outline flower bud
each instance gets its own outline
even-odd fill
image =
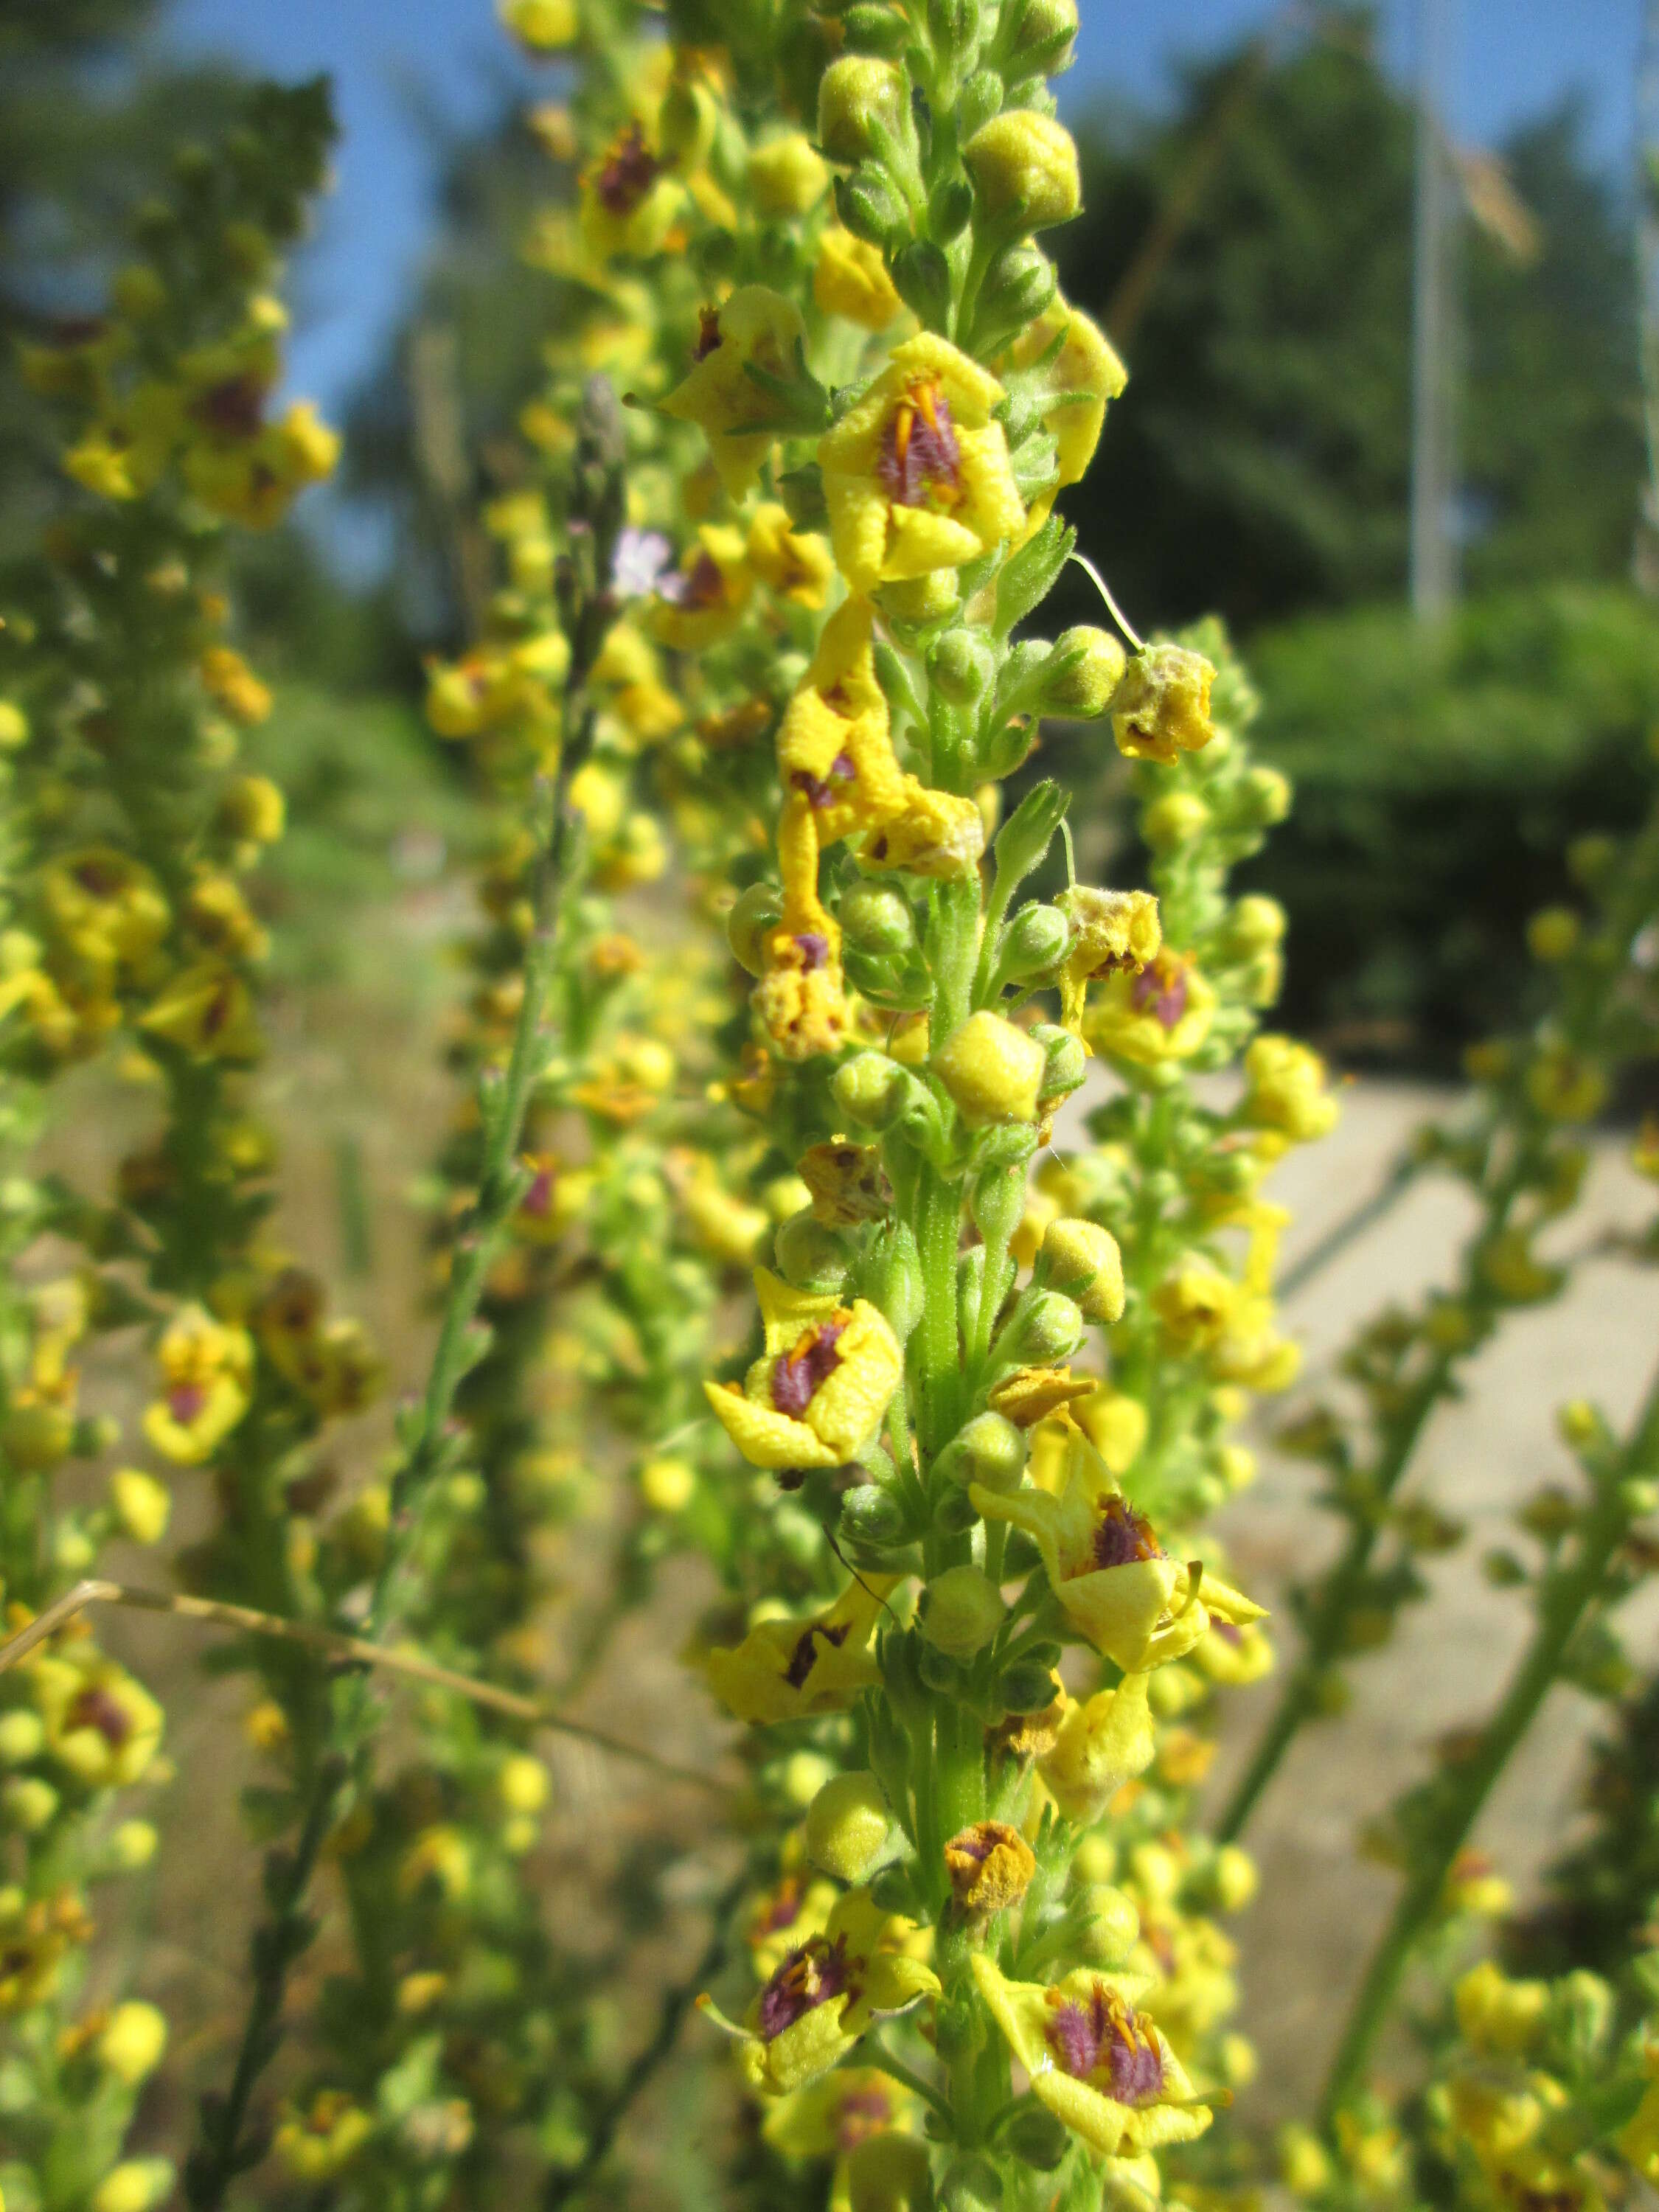
[[[1046,710],[1064,719],[1087,720],[1104,715],[1124,675],[1127,663],[1124,647],[1113,635],[1093,626],[1078,626],[1063,632],[1054,646],[1042,684],[1042,702]]]
[[[1527,942],[1533,957],[1542,963],[1554,963],[1565,960],[1573,950],[1580,934],[1579,915],[1571,908],[1557,906],[1540,910],[1532,916],[1527,926]]]
[[[97,2042],[99,2061],[125,2086],[135,2087],[156,2069],[165,2051],[168,2031],[166,2018],[153,2004],[132,2000],[116,2006]]]
[[[999,880],[1018,884],[1042,861],[1069,805],[1069,793],[1052,780],[1044,780],[1029,791],[995,836],[994,854]]]
[[[1087,1320],[1109,1325],[1121,1318],[1126,1300],[1121,1255],[1116,1241],[1104,1228],[1086,1220],[1063,1218],[1048,1224],[1038,1257],[1042,1280],[1075,1299]]]
[[[998,1589],[979,1568],[964,1564],[946,1571],[923,1589],[919,1604],[918,1624],[923,1637],[935,1647],[960,1660],[970,1658],[991,1639],[1005,1618],[1006,1607]]]
[[[0,1765],[23,1765],[38,1756],[45,1741],[45,1726],[38,1713],[18,1707],[0,1715]]]
[[[998,952],[997,974],[1005,981],[1018,982],[1052,972],[1065,957],[1072,939],[1071,926],[1064,914],[1055,906],[1033,903],[1020,910],[1008,927]]]
[[[1195,793],[1176,791],[1164,794],[1144,811],[1139,825],[1142,839],[1152,853],[1163,854],[1195,841],[1210,823],[1211,813],[1204,800]]]
[[[1054,118],[1026,109],[1007,109],[981,125],[965,144],[963,159],[976,188],[982,212],[992,221],[1027,233],[1066,222],[1078,213],[1082,198],[1077,147],[1069,131]]]
[[[1214,733],[1210,717],[1210,691],[1217,671],[1203,655],[1174,643],[1154,643],[1141,649],[1129,664],[1112,704],[1114,729],[1119,748],[1126,756],[1172,763],[1182,751],[1196,751],[1209,744]]]
[[[903,231],[908,218],[904,202],[884,170],[872,162],[860,162],[849,176],[836,177],[833,193],[841,225],[856,239],[881,248]]]
[[[941,248],[929,240],[911,240],[903,244],[893,257],[890,274],[895,290],[926,327],[937,327],[949,318],[951,287],[950,266]]]
[[[1057,1291],[1039,1291],[1027,1298],[996,1340],[997,1356],[1003,1361],[1021,1365],[1046,1366],[1064,1363],[1080,1347],[1085,1334],[1084,1316],[1074,1300]]]
[[[763,939],[776,927],[781,914],[781,893],[771,883],[758,883],[750,886],[739,894],[727,915],[726,933],[729,948],[739,964],[751,975],[761,975],[763,967]]]
[[[995,655],[981,631],[965,627],[951,630],[933,647],[927,664],[930,684],[949,704],[963,708],[975,707],[983,696],[995,675]]]
[[[1276,900],[1257,893],[1240,897],[1234,904],[1225,923],[1225,941],[1228,951],[1247,956],[1273,949],[1282,942],[1287,923],[1284,909]]]
[[[913,1535],[899,1498],[878,1483],[856,1483],[843,1494],[838,1523],[839,1534],[842,1542],[855,1552],[883,1553],[905,1544]]]
[[[933,1057],[933,1069],[966,1123],[975,1127],[997,1122],[1030,1122],[1036,1120],[1039,1089],[1047,1059],[1042,1047],[1024,1032],[987,1009],[971,1015]]]
[[[638,1481],[641,1492],[647,1506],[653,1511],[669,1516],[683,1510],[696,1492],[696,1472],[689,1463],[677,1457],[658,1456],[645,1462],[639,1470]]]
[[[167,2159],[157,2157],[122,2161],[110,2170],[94,2191],[89,2201],[89,2212],[154,2212],[172,2194],[175,2180],[175,2169]]]
[[[1585,1969],[1576,1969],[1565,1975],[1552,1990],[1546,2022],[1547,2038],[1565,2060],[1565,2071],[1587,2075],[1592,2063],[1605,2047],[1614,2016],[1613,1995],[1605,1979]]]
[[[937,2201],[940,2212],[998,2212],[1004,2197],[1003,2181],[995,2166],[981,2153],[964,2153],[954,2159],[939,2185]]]
[[[837,1231],[818,1222],[809,1206],[794,1214],[779,1226],[775,1240],[775,1255],[779,1271],[795,1289],[822,1292],[836,1291],[845,1279],[848,1266],[848,1254],[844,1240]]]
[[[1133,1901],[1122,1890],[1113,1885],[1104,1883],[1092,1886],[1086,1894],[1086,1917],[1079,1934],[1078,1948],[1080,1957],[1089,1965],[1109,1968],[1122,1964],[1139,1936],[1139,1916]]]
[[[890,883],[860,878],[842,894],[837,916],[847,945],[876,957],[893,957],[912,951],[916,942],[915,922],[909,905],[901,891]]]
[[[831,1090],[838,1107],[848,1119],[861,1127],[881,1131],[891,1127],[914,1101],[918,1086],[908,1072],[885,1054],[873,1050],[860,1054],[839,1066],[831,1081]]]
[[[1080,1086],[1085,1077],[1087,1055],[1081,1040],[1058,1024],[1039,1024],[1030,1034],[1043,1048],[1046,1061],[1039,1091],[1039,1103],[1045,1112]]]
[[[981,0],[927,0],[927,22],[929,38],[936,56],[957,64],[976,46],[981,35]]]
[[[851,166],[870,157],[883,158],[883,140],[898,140],[907,121],[908,100],[903,76],[890,62],[860,54],[845,54],[830,64],[820,82],[818,107],[818,139],[823,152],[832,160]]]
[[[124,1530],[136,1542],[144,1545],[155,1544],[165,1532],[170,1515],[171,1492],[155,1477],[140,1469],[122,1468],[112,1474],[110,1487],[111,1504]]]
[[[1054,1703],[1059,1688],[1051,1668],[1036,1659],[1022,1659],[1002,1675],[1000,1697],[1006,1711],[1011,1714],[1044,1712]]]
[[[993,1492],[1007,1492],[1018,1488],[1024,1476],[1027,1451],[1025,1436],[1012,1422],[995,1412],[987,1411],[973,1417],[939,1453],[935,1465],[950,1480],[965,1488],[974,1484]]]
[[[1255,766],[1242,778],[1234,796],[1231,809],[1232,817],[1243,828],[1266,829],[1283,821],[1289,812],[1291,796],[1290,782],[1279,770],[1265,766]]]
[[[804,1827],[807,1858],[818,1870],[852,1885],[862,1881],[890,1853],[894,1831],[887,1801],[874,1775],[866,1770],[838,1774],[823,1786],[812,1801]]]
[[[891,58],[902,52],[908,34],[908,26],[901,11],[880,0],[854,0],[854,4],[846,9],[841,18],[842,35],[848,50],[857,53],[875,54]]]
[[[51,1822],[58,1808],[58,1795],[50,1784],[36,1777],[13,1776],[0,1785],[0,1825],[22,1834],[36,1834]]]
[[[956,120],[959,140],[964,143],[988,121],[1001,111],[1005,91],[1003,78],[994,70],[988,68],[976,70],[963,88],[957,98]]]
[[[826,167],[803,132],[791,131],[769,140],[750,153],[746,170],[750,195],[758,211],[764,216],[787,217],[802,216],[817,204],[827,188],[829,180]]]
[[[975,345],[981,350],[994,349],[1039,319],[1055,295],[1058,280],[1052,263],[1039,247],[1028,241],[1003,249],[992,261],[981,290],[974,315]]]
[[[1057,2168],[1065,2156],[1071,2139],[1064,2124],[1047,2110],[1033,2106],[1017,2113],[1003,2131],[1001,2139],[1009,2154],[1036,2172],[1049,2172]]]
[[[1071,65],[1079,25],[1078,0],[1030,0],[1023,13],[1010,62],[1011,71],[1016,77],[1037,70],[1049,77],[1062,73]]]
[[[887,1226],[863,1272],[863,1292],[881,1312],[901,1344],[907,1340],[921,1321],[925,1298],[921,1267],[915,1235],[908,1223],[897,1222]]]

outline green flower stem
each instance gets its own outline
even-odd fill
[[[1390,2012],[1402,1977],[1420,1939],[1441,1908],[1448,1874],[1488,1796],[1561,1672],[1574,1637],[1605,1594],[1608,1569],[1630,1527],[1631,1511],[1625,1485],[1633,1478],[1650,1475],[1659,1457],[1659,1379],[1656,1379],[1620,1464],[1599,1477],[1599,1495],[1582,1531],[1577,1564],[1545,1581],[1540,1595],[1537,1628],[1500,1705],[1482,1732],[1473,1752],[1450,1771],[1430,1838],[1417,1850],[1412,1873],[1370,1964],[1335,2053],[1321,2100],[1321,2120],[1328,2128],[1359,2085],[1372,2045]]]
[[[520,1193],[514,1162],[528,1107],[549,1050],[544,1024],[565,896],[580,869],[583,840],[567,803],[569,783],[592,744],[594,714],[586,684],[610,619],[599,590],[615,533],[597,529],[586,551],[593,568],[585,587],[572,592],[571,657],[564,695],[565,729],[556,773],[536,778],[530,811],[535,852],[531,874],[532,927],[526,956],[524,988],[505,1075],[483,1100],[485,1140],[477,1201],[450,1279],[417,1429],[393,1481],[386,1543],[362,1632],[364,1642],[378,1642],[398,1626],[413,1594],[404,1570],[418,1540],[422,1509],[447,1458],[456,1390],[478,1354],[474,1323],[484,1283]],[[299,1850],[270,1854],[265,1869],[270,1917],[253,1939],[255,1986],[228,2094],[222,2102],[204,2100],[202,2140],[187,2168],[185,2191],[192,2212],[217,2212],[235,2175],[259,2156],[259,2145],[243,2139],[252,2088],[276,2049],[288,1971],[315,1932],[302,1909],[321,1841],[333,1825],[378,1718],[378,1699],[370,1677],[360,1673],[337,1691],[330,1735],[310,1778]]]
[[[939,2118],[945,2126],[954,2131],[955,2121],[950,2105],[934,2087],[898,2059],[886,2047],[878,2034],[872,2033],[864,2039],[855,2054],[857,2064],[871,2066],[905,2087]]]

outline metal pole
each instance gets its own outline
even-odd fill
[[[1457,549],[1454,526],[1455,315],[1453,257],[1455,234],[1455,210],[1446,127],[1452,36],[1452,0],[1418,0],[1418,103],[1413,283],[1412,467],[1410,534],[1410,598],[1418,617],[1432,621],[1449,610],[1457,590]]]

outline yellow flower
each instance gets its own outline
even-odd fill
[[[1188,1057],[1201,1048],[1208,1036],[1217,1004],[1215,992],[1188,958],[1165,945],[1139,975],[1116,974],[1107,976],[1105,990],[1087,1013],[1084,1024],[1085,1040],[1106,1056],[1150,1066]]]
[[[829,170],[804,133],[795,131],[775,135],[750,151],[747,165],[747,179],[753,202],[763,216],[798,216],[805,214],[821,199],[829,185]]]
[[[1643,2052],[1644,2069],[1649,2080],[1636,2112],[1613,2138],[1616,2148],[1634,2169],[1650,2183],[1659,2179],[1659,2044],[1648,2043]]]
[[[827,226],[821,238],[813,276],[813,293],[816,304],[824,314],[836,314],[872,332],[885,329],[902,311],[902,301],[890,281],[879,247],[857,238],[836,223]]]
[[[143,1546],[157,1543],[165,1532],[170,1515],[171,1496],[164,1486],[150,1474],[138,1468],[119,1468],[111,1477],[111,1502],[122,1528],[135,1541]]]
[[[168,2031],[166,2019],[155,2005],[132,2000],[115,2006],[99,2038],[97,2048],[100,2062],[125,2086],[134,2087],[153,2072],[165,2051]]]
[[[741,499],[754,487],[760,468],[780,433],[774,426],[781,419],[777,398],[747,373],[750,366],[785,381],[797,374],[805,334],[804,318],[793,302],[775,291],[753,285],[740,287],[717,309],[704,308],[691,371],[662,403],[663,412],[702,427],[709,441],[711,459],[729,497]]]
[[[988,1009],[971,1014],[933,1056],[933,1071],[969,1127],[997,1122],[1033,1122],[1036,1118],[1038,1093],[1047,1060],[1042,1046],[1027,1033]]]
[[[554,52],[572,45],[580,34],[580,19],[576,0],[498,0],[498,13],[506,28],[529,47],[539,52]]]
[[[331,2179],[349,2163],[374,2132],[372,2118],[343,2091],[319,2091],[303,2111],[290,2106],[276,2129],[272,2147],[298,2179],[314,2184]]]
[[[282,836],[285,820],[285,802],[281,789],[268,778],[261,775],[244,775],[233,778],[222,792],[216,812],[217,825],[224,834],[241,842],[255,845],[271,844]]]
[[[47,925],[54,937],[88,966],[131,970],[148,959],[165,937],[169,920],[169,907],[152,872],[143,863],[112,847],[85,847],[51,864],[42,873],[40,896]]]
[[[253,1348],[246,1331],[218,1323],[198,1305],[185,1307],[169,1325],[157,1350],[164,1385],[162,1395],[145,1410],[143,1426],[152,1448],[179,1464],[195,1465],[204,1462],[247,1410]]]
[[[792,1870],[756,1900],[746,1923],[746,1936],[757,1978],[767,1981],[787,1954],[824,1929],[840,1893],[832,1883]]]
[[[972,797],[930,789],[908,773],[903,779],[904,805],[899,813],[866,838],[859,852],[860,865],[872,872],[903,872],[938,880],[957,880],[974,873],[984,849],[986,833],[983,815]]]
[[[1203,655],[1171,642],[1154,642],[1138,652],[1129,665],[1113,704],[1113,723],[1118,747],[1126,756],[1172,763],[1181,751],[1196,751],[1208,744],[1214,733],[1209,713],[1210,691],[1217,671]]]
[[[738,1719],[763,1726],[847,1708],[861,1692],[880,1681],[879,1668],[867,1648],[884,1599],[897,1577],[867,1577],[854,1583],[829,1610],[807,1618],[775,1619],[757,1623],[739,1645],[710,1650],[705,1668],[714,1696]]]
[[[173,975],[140,1018],[139,1027],[201,1058],[246,1063],[258,1057],[261,1042],[247,987],[240,975],[222,961],[210,958],[191,964]]]
[[[1084,1704],[1067,1699],[1054,1743],[1038,1760],[1039,1774],[1061,1814],[1080,1825],[1091,1826],[1101,1820],[1121,1788],[1151,1765],[1155,1749],[1152,1724],[1147,1704],[1147,1677],[1143,1674],[1128,1674],[1115,1688],[1098,1692]]]
[[[836,1050],[845,1042],[850,1023],[841,959],[842,935],[838,926],[817,898],[816,888],[817,832],[809,808],[786,808],[779,823],[780,854],[785,880],[786,904],[779,927],[767,933],[763,946],[763,973],[750,1001],[782,1056],[796,1061]]]
[[[1143,890],[1123,892],[1078,885],[1061,894],[1056,902],[1073,927],[1073,938],[1059,975],[1061,1024],[1080,1036],[1088,982],[1112,973],[1137,976],[1162,949],[1162,931],[1157,899]]]
[[[1200,1639],[1193,1655],[1200,1668],[1212,1680],[1229,1686],[1243,1686],[1266,1675],[1275,1662],[1271,1640],[1258,1622],[1239,1624],[1213,1617],[1206,1635]]]
[[[786,2157],[801,2160],[836,2158],[842,2161],[863,2142],[904,2124],[914,2102],[905,2087],[873,2069],[842,2066],[830,2074],[769,2104],[761,2130],[770,2146]],[[838,2191],[832,2182],[830,2202],[836,2203]]]
[[[643,125],[635,118],[614,138],[602,157],[584,172],[580,181],[580,226],[583,244],[601,262],[617,258],[648,258],[662,251],[684,205],[684,186],[666,173],[662,161],[647,146]]]
[[[777,760],[787,818],[779,831],[780,855],[787,884],[798,879],[816,892],[817,858],[821,848],[855,831],[884,823],[905,808],[907,781],[892,753],[888,704],[874,672],[872,612],[867,601],[854,599],[837,610],[825,625],[811,663],[796,690],[777,733]]]
[[[1004,395],[996,380],[941,337],[925,331],[901,344],[871,390],[821,441],[818,451],[836,563],[855,592],[955,568],[1022,533],[1026,516],[1013,477],[1002,426],[991,414]]]
[[[1068,1438],[1065,1488],[1058,1497],[1031,1487],[1003,1495],[973,1485],[970,1499],[984,1518],[1005,1520],[1025,1530],[1036,1542],[1055,1595],[1078,1630],[1128,1675],[1183,1657],[1202,1637],[1212,1615],[1240,1624],[1261,1618],[1264,1609],[1194,1566],[1165,1553],[1149,1522],[1128,1504],[1116,1480],[1085,1434],[1074,1428]]]
[[[1146,1439],[1148,1425],[1147,1409],[1139,1399],[1106,1386],[1100,1386],[1072,1409],[1074,1419],[1091,1442],[1111,1472],[1121,1476],[1132,1467]]]
[[[701,525],[695,549],[688,552],[677,575],[663,585],[649,615],[653,634],[664,643],[677,650],[696,653],[721,640],[737,626],[750,594],[754,580],[744,532],[732,525]]]
[[[742,2031],[740,2064],[751,2088],[771,2096],[787,2094],[830,2071],[878,2018],[901,2013],[940,1989],[937,1975],[901,1947],[912,1931],[910,1922],[882,1912],[863,1891],[852,1891],[839,1900],[824,1931],[786,1956],[749,2008]],[[705,1999],[702,2008],[718,2019]]]
[[[1212,2122],[1212,2109],[1200,2100],[1160,2028],[1136,2010],[1133,2000],[1145,1985],[1140,1978],[1079,1970],[1053,1987],[1008,1981],[982,1952],[971,1960],[975,1980],[989,2012],[1030,2079],[1032,2091],[1054,2115],[1095,2151],[1108,2157],[1129,2156],[1201,2135]]]
[[[1036,1856],[1018,1831],[1001,1821],[982,1820],[951,1838],[944,1845],[945,1862],[957,1908],[977,1923],[1020,1904],[1036,1872]]]
[[[1549,1984],[1540,1980],[1512,1980],[1491,1960],[1485,1960],[1462,1976],[1455,1986],[1454,1994],[1458,2027],[1465,2041],[1475,2051],[1515,2055],[1523,2053],[1538,2035],[1549,2002]]]
[[[1127,381],[1127,371],[1105,336],[1089,317],[1057,296],[1040,318],[1014,342],[1008,356],[1008,368],[1036,381],[1041,422],[1058,442],[1056,484],[1036,502],[1031,514],[1039,521],[1046,516],[1056,490],[1082,480],[1099,442],[1109,402],[1121,393]]]
[[[1598,1112],[1607,1095],[1607,1078],[1595,1064],[1576,1054],[1563,1044],[1547,1044],[1528,1066],[1526,1076],[1527,1094],[1539,1112],[1552,1120],[1571,1122],[1589,1121]]]
[[[273,705],[272,693],[253,673],[242,656],[232,648],[216,645],[204,651],[198,664],[198,675],[211,700],[243,726],[255,726],[267,719]]]
[[[1254,1127],[1280,1134],[1288,1144],[1307,1143],[1326,1135],[1339,1119],[1338,1101],[1325,1089],[1326,1066],[1318,1054],[1285,1036],[1267,1033],[1255,1039],[1245,1055],[1246,1092],[1239,1109],[1241,1118]]]
[[[47,1748],[55,1759],[89,1788],[119,1788],[138,1781],[149,1766],[161,1740],[164,1718],[161,1708],[131,1675],[88,1643],[69,1645],[31,1664],[31,1684],[45,1723]]]
[[[795,531],[786,507],[776,502],[764,502],[755,509],[750,520],[746,550],[749,568],[768,587],[793,604],[813,610],[823,607],[835,566],[826,543],[815,534]]]
[[[887,1321],[873,1305],[860,1298],[848,1310],[832,1297],[797,1291],[763,1267],[754,1276],[765,1330],[765,1352],[750,1369],[743,1388],[704,1384],[709,1402],[738,1448],[752,1464],[778,1469],[835,1466],[852,1461],[878,1428],[902,1373],[902,1355]]]

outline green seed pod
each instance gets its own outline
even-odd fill
[[[1072,941],[1072,927],[1066,917],[1057,907],[1034,902],[1023,908],[1010,924],[998,953],[997,971],[1005,981],[1020,982],[1050,973],[1064,960]]]
[[[1055,1701],[1056,1687],[1051,1669],[1029,1659],[1020,1661],[1002,1676],[1000,1696],[1005,1710],[1010,1713],[1041,1712]]]
[[[904,1067],[879,1052],[866,1051],[842,1064],[832,1079],[831,1089],[837,1105],[848,1119],[863,1127],[881,1131],[892,1126],[915,1100],[915,1094],[922,1088]]]
[[[1044,680],[1042,702],[1048,712],[1067,719],[1089,720],[1103,716],[1127,668],[1126,649],[1113,635],[1093,626],[1078,626],[1063,632],[1054,645],[1052,659],[1054,672]]]
[[[727,942],[734,957],[749,974],[758,976],[763,969],[763,939],[780,921],[781,912],[781,892],[774,884],[762,883],[752,884],[738,895],[728,915],[726,924]]]
[[[874,1775],[865,1770],[836,1775],[817,1792],[806,1815],[804,1838],[807,1858],[815,1868],[836,1879],[853,1885],[862,1881],[890,1854],[895,1831],[886,1798]]]
[[[816,1220],[810,1208],[804,1208],[781,1224],[775,1238],[775,1255],[780,1273],[799,1290],[824,1293],[837,1291],[847,1276],[850,1255],[842,1235]]]
[[[1012,1422],[989,1409],[973,1417],[939,1453],[935,1466],[949,1480],[965,1488],[972,1483],[1002,1494],[1018,1489],[1024,1476],[1027,1454],[1026,1437]]]
[[[956,1658],[969,1660],[991,1639],[1002,1622],[1006,1610],[999,1591],[981,1570],[969,1564],[947,1570],[924,1587],[919,1604],[918,1625],[926,1641]]]
[[[1063,1363],[1073,1356],[1082,1343],[1085,1331],[1083,1312],[1072,1298],[1054,1291],[1040,1291],[1027,1299],[996,1340],[997,1357],[1012,1364],[1044,1365]]]
[[[998,2212],[1005,2196],[1002,2179],[995,2166],[983,2154],[969,2153],[958,2155],[951,2163],[939,2185],[937,2201],[940,2212]]]
[[[1010,2155],[1037,2172],[1048,2172],[1058,2167],[1069,2148],[1070,2137],[1063,2124],[1044,2109],[1033,2107],[1018,2114],[1003,2132],[1001,2139]]]
[[[1075,1299],[1087,1320],[1109,1325],[1121,1318],[1126,1304],[1122,1259],[1116,1240],[1103,1227],[1087,1220],[1063,1218],[1049,1223],[1044,1232],[1038,1263],[1040,1280]]]
[[[978,705],[995,676],[995,653],[980,629],[963,626],[949,632],[932,648],[927,666],[933,688],[951,706],[967,708]]]
[[[876,957],[894,957],[911,951],[916,944],[916,933],[911,909],[902,893],[893,884],[862,878],[843,892],[837,915],[847,945]]]

